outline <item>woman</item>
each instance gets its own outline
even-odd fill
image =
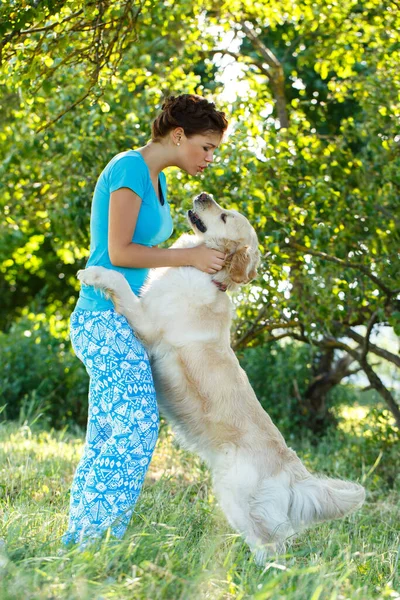
[[[159,418],[150,366],[145,349],[130,328],[125,318],[115,312],[112,303],[90,286],[83,286],[75,309],[71,317],[71,341],[76,354],[84,364],[90,377],[88,425],[84,453],[78,466],[72,483],[69,525],[63,539],[63,544],[78,543],[82,549],[92,540],[99,537],[109,527],[116,538],[122,537],[130,520],[146,474],[158,436]],[[213,153],[220,143],[227,124],[224,114],[216,110],[214,104],[198,96],[185,94],[167,99],[152,126],[152,139],[145,147],[119,154],[112,159],[100,175],[95,188],[92,205],[90,255],[87,266],[100,265],[123,272],[135,294],[139,293],[150,268],[188,265],[208,273],[215,273],[223,267],[225,256],[220,252],[203,246],[187,249],[163,249],[155,247],[169,238],[172,232],[172,223],[168,203],[164,167],[176,166],[193,176],[203,172],[213,159]]]

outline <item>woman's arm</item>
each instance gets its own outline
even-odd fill
[[[145,246],[131,242],[135,230],[142,199],[129,188],[121,188],[111,193],[110,199],[108,243],[108,249],[111,263],[115,266],[134,268],[149,268],[175,266],[192,266],[211,274],[217,272],[224,266],[225,254],[202,245],[192,248],[176,249],[172,248],[166,249]]]

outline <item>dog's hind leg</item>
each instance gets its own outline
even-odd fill
[[[243,499],[239,499],[237,496],[236,490],[231,487],[226,487],[215,482],[213,487],[219,504],[231,526],[237,531],[243,535],[247,535],[248,524],[243,504]]]
[[[231,526],[239,533],[243,536],[253,554],[256,564],[261,565],[265,564],[266,560],[271,557],[284,552],[285,548],[284,540],[286,536],[286,529],[283,535],[278,535],[279,527],[276,531],[271,525],[271,530],[267,530],[261,518],[257,515],[251,514],[252,504],[252,499],[249,494],[244,491],[243,487],[232,485],[226,485],[226,482],[220,481],[214,484],[214,488],[219,504]]]
[[[266,530],[261,527],[258,520],[251,516],[252,503],[259,486],[257,470],[253,468],[247,459],[234,450],[226,449],[218,462],[218,467],[214,463],[213,476],[213,487],[219,504],[231,526],[243,536],[254,556],[257,564],[264,564],[266,557],[277,554],[277,545],[270,535],[266,538]]]
[[[262,480],[250,499],[248,516],[255,535],[253,539],[248,537],[247,541],[254,551],[256,563],[261,564],[268,558],[285,552],[285,541],[295,533],[289,516],[292,498],[285,473],[279,475],[266,478]]]

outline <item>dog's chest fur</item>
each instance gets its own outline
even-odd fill
[[[141,301],[143,307],[158,332],[157,340],[175,347],[181,347],[188,343],[218,341],[223,344],[230,344],[230,328],[232,316],[232,305],[228,295],[220,290],[212,283],[210,275],[203,273],[196,268],[166,268],[153,277],[142,294]]]

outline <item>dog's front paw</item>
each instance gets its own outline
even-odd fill
[[[78,271],[77,276],[81,283],[85,285],[90,285],[96,287],[102,287],[106,286],[107,280],[109,276],[112,271],[104,267],[98,266],[92,266],[82,270]]]

